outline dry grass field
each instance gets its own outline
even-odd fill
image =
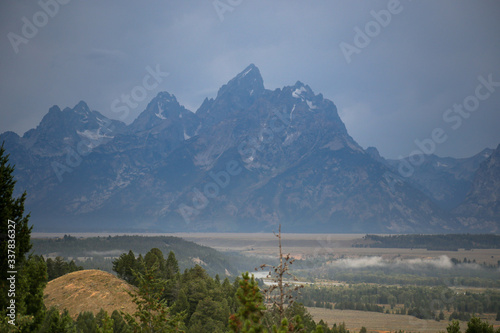
[[[117,310],[132,314],[136,311],[136,307],[127,291],[133,291],[136,289],[122,280],[109,273],[98,270],[84,270],[67,274],[51,281],[47,285],[44,292],[44,302],[47,308],[54,306],[60,310],[67,309],[71,317],[75,319],[81,311],[90,311],[96,314],[102,309],[108,312],[109,316],[115,310]]]
[[[402,330],[409,332],[433,332],[446,331],[447,321],[438,322],[433,320],[424,320],[416,318],[412,316],[403,315],[387,314],[372,312],[349,310],[333,310],[321,308],[307,308],[316,322],[322,319],[330,324],[344,322],[347,328],[352,332],[359,332],[362,326],[366,327],[368,332],[386,332]],[[465,331],[467,326],[465,322],[461,322],[462,331]]]

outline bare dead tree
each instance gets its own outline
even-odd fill
[[[264,264],[255,270],[263,270],[267,268],[269,269],[269,273],[266,277],[272,281],[270,286],[263,289],[263,291],[267,301],[278,310],[280,324],[285,317],[285,305],[291,306],[295,301],[294,293],[304,286],[288,282],[291,281],[297,282],[298,280],[294,275],[290,273],[290,267],[294,262],[296,260],[291,257],[290,253],[284,255],[282,250],[281,235],[281,225],[279,225],[279,230],[278,234],[274,233],[274,235],[278,238],[279,244],[279,266]]]

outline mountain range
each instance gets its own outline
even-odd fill
[[[175,96],[167,92],[160,92],[130,125],[108,118],[81,102],[73,108],[52,107],[37,127],[20,136],[12,132],[4,132],[0,137],[15,166],[16,190],[27,190],[26,206],[37,231],[150,231],[165,232],[188,231],[254,232],[275,230],[280,222],[287,232],[431,233],[442,232],[498,232],[500,225],[499,193],[500,189],[500,145],[495,149],[486,149],[471,158],[457,159],[427,155],[410,176],[400,174],[397,166],[405,160],[385,160],[374,147],[364,149],[351,137],[339,116],[335,104],[298,80],[294,85],[272,90],[265,89],[259,69],[252,64],[220,88],[215,98],[205,99],[197,111],[193,112],[180,105]]]

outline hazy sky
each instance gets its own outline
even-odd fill
[[[487,147],[495,148],[500,142],[500,1],[354,1],[242,0],[158,1],[4,0],[0,4],[0,133],[11,129],[21,135],[37,125],[52,105],[72,107],[81,100],[110,118],[120,118],[110,108],[114,100],[143,86],[148,70],[157,68],[170,74],[159,78],[161,82],[147,81],[147,97],[134,108],[125,122],[130,123],[159,91],[169,91],[189,110],[196,111],[205,97],[214,97],[220,87],[251,63],[259,67],[267,89],[277,89],[300,80],[335,103],[350,135],[364,147],[376,146],[384,157],[393,158],[408,155],[417,148],[415,140],[430,139],[435,129],[442,128],[435,151],[440,156],[468,157]],[[480,77],[491,83],[481,83]]]

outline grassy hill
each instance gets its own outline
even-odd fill
[[[132,314],[136,311],[136,307],[127,291],[134,291],[136,288],[128,284],[124,281],[109,273],[98,270],[84,270],[67,274],[51,281],[47,285],[44,292],[44,302],[47,308],[54,306],[60,310],[67,309],[71,317],[75,319],[81,311],[89,311],[97,314],[101,308],[110,314],[115,310],[117,310]]]

